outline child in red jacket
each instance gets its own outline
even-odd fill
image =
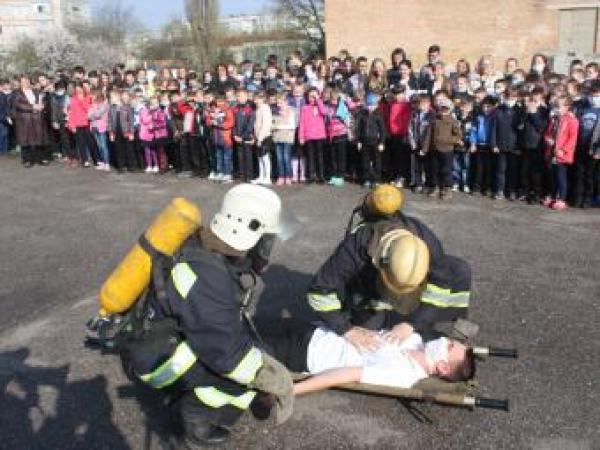
[[[551,173],[551,186],[549,195],[543,200],[542,204],[556,210],[562,210],[566,208],[567,182],[567,176],[568,166],[574,163],[574,156],[579,130],[579,124],[578,120],[570,110],[571,106],[571,99],[565,96],[557,98],[554,103],[551,119],[544,137],[546,146],[546,150],[545,154],[547,165]]]
[[[212,128],[212,134],[216,151],[217,169],[216,181],[224,183],[231,183],[233,180],[233,135],[234,117],[233,112],[226,100],[223,96],[219,96],[212,106],[208,119],[209,124]]]
[[[384,103],[382,106],[389,138],[389,146],[393,163],[392,176],[395,180],[395,185],[401,188],[408,185],[410,180],[411,168],[411,154],[408,133],[411,116],[411,104],[406,94],[406,86],[401,85],[391,89],[391,97],[388,103]]]

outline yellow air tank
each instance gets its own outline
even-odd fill
[[[151,279],[152,261],[151,256],[137,242],[131,250],[105,282],[101,289],[100,298],[101,309],[99,314],[103,316],[124,312],[130,309],[149,284]],[[195,204],[184,198],[175,198],[158,216],[144,234],[147,241],[155,250],[169,256],[173,256],[181,246],[193,233],[199,229],[201,222],[201,212]]]
[[[367,195],[367,207],[370,212],[379,216],[384,215],[384,216],[391,215],[397,212],[402,208],[403,202],[403,194],[400,189],[388,184],[384,184],[377,187]]]

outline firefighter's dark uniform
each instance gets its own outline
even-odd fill
[[[199,418],[213,425],[231,426],[250,405],[257,393],[247,386],[253,381],[263,362],[261,350],[255,345],[248,324],[244,321],[241,313],[242,285],[241,280],[251,271],[233,266],[223,255],[204,249],[197,238],[193,238],[185,244],[168,275],[164,296],[155,295],[148,303],[150,321],[149,330],[140,336],[130,338],[123,346],[121,354],[125,370],[130,377],[136,378],[153,388],[163,390],[171,394],[182,395],[181,402],[184,417]]]
[[[326,327],[342,336],[353,326],[359,326],[373,330],[388,329],[403,321],[408,321],[417,329],[423,331],[429,330],[437,322],[450,321],[467,316],[470,297],[471,273],[469,264],[456,257],[446,255],[440,241],[430,229],[415,218],[400,215],[376,221],[365,221],[348,234],[314,277],[307,296],[309,305]],[[382,300],[377,292],[376,283],[379,274],[372,262],[373,249],[381,236],[396,228],[405,228],[419,237],[427,244],[430,254],[430,267],[424,290],[421,295],[418,309],[407,318],[401,316],[395,312],[390,304]]]

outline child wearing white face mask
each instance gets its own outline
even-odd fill
[[[55,85],[55,91],[51,95],[51,122],[54,139],[56,143],[56,151],[59,159],[66,158],[70,161],[76,158],[71,145],[69,135],[67,129],[67,123],[68,119],[67,112],[69,100],[69,96],[66,92],[67,87],[65,81],[59,80]]]
[[[548,76],[550,72],[548,65],[547,56],[540,54],[536,54],[532,57],[530,75],[542,80]]]
[[[502,104],[498,107],[492,121],[491,140],[492,156],[495,168],[495,189],[494,199],[499,200],[504,199],[506,193],[510,200],[516,200],[517,194],[521,150],[517,144],[518,135],[522,120],[522,108],[518,102],[518,91],[511,87],[505,90]]]
[[[553,101],[553,110],[549,124],[544,137],[546,148],[545,156],[549,171],[551,172],[551,182],[549,195],[544,200],[542,204],[556,210],[562,210],[566,208],[567,184],[567,171],[569,166],[573,164],[575,151],[579,130],[579,122],[575,116],[570,110],[572,103],[571,99],[562,95]]]

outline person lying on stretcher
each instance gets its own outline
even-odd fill
[[[475,374],[475,366],[473,354],[468,347],[456,340],[443,337],[425,343],[419,334],[413,333],[401,342],[391,339],[386,339],[386,334],[382,332],[379,346],[360,352],[350,342],[333,332],[291,319],[284,319],[280,325],[281,331],[277,332],[271,327],[259,327],[266,347],[266,351],[281,362],[292,372],[307,373],[313,376],[294,384],[294,395],[301,395],[323,390],[352,382],[401,388],[410,388],[420,380],[434,376],[453,382],[470,380]]]

